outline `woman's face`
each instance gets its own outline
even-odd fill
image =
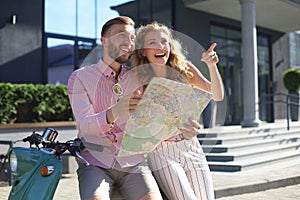
[[[164,33],[158,30],[157,31],[153,31],[149,32],[145,35],[142,53],[142,55],[146,57],[150,63],[165,65],[167,62],[169,58],[170,54],[170,50],[169,37]]]

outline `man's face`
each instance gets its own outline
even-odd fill
[[[135,36],[134,27],[130,25],[116,24],[111,26],[108,36],[105,37],[105,45],[104,45],[107,49],[108,55],[114,60],[119,63],[126,63],[128,60],[134,49],[134,42]]]

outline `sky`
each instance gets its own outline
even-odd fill
[[[45,32],[51,33],[55,33],[67,35],[84,37],[91,38],[95,38],[99,39],[99,37],[102,25],[110,18],[115,17],[119,15],[116,11],[110,9],[110,7],[122,4],[133,0],[45,0]],[[54,46],[60,43],[65,43],[69,41],[55,40],[48,40],[48,46]],[[97,9],[94,8],[96,4]],[[76,12],[78,17],[76,19]],[[75,6],[77,1],[77,7]]]

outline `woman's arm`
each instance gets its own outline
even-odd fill
[[[217,68],[217,64],[219,60],[217,55],[215,51],[213,50],[216,46],[218,44],[214,43],[213,43],[207,51],[202,54],[202,56],[201,61],[205,62],[207,64],[209,71],[210,77],[210,81],[207,80],[203,75],[192,63],[188,63],[189,69],[194,75],[194,77],[189,80],[190,83],[195,86],[201,89],[211,92],[213,95],[213,100],[218,101],[219,101],[223,100],[224,96],[224,90],[223,86],[222,79]]]

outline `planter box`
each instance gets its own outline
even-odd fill
[[[73,121],[58,121],[54,122],[45,122],[27,123],[23,123],[5,124],[0,124],[0,129],[14,129],[31,128],[39,128],[56,127],[75,127],[75,122]]]

